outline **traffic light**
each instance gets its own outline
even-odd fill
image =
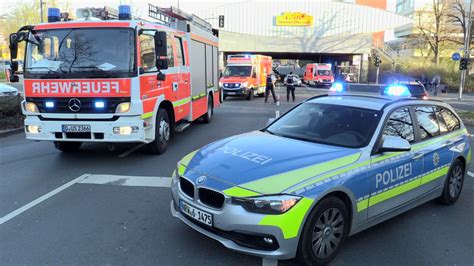
[[[379,55],[375,55],[374,60],[374,65],[377,67],[379,67],[382,62]]]
[[[219,28],[223,28],[224,26],[224,15],[219,15]]]
[[[461,70],[465,70],[469,68],[468,67],[470,64],[469,58],[461,58],[460,61],[459,69]]]

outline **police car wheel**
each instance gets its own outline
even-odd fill
[[[209,95],[208,100],[207,112],[203,117],[203,122],[206,123],[210,123],[212,119],[213,113],[213,101],[211,97]]]
[[[168,114],[165,109],[159,109],[156,119],[155,130],[155,140],[148,144],[149,151],[154,154],[161,154],[166,151],[171,134],[171,129]]]
[[[82,142],[59,142],[55,141],[54,144],[56,149],[57,149],[63,152],[74,152],[79,150],[82,144]]]
[[[300,238],[297,257],[300,262],[306,265],[324,265],[330,262],[336,255],[340,247],[343,243],[348,234],[349,226],[349,218],[348,211],[344,203],[339,199],[335,197],[325,198],[315,206],[311,212],[305,224]]]
[[[455,203],[459,197],[462,190],[464,179],[465,170],[462,162],[458,159],[456,159],[450,169],[447,176],[442,196],[439,199],[440,202],[447,205],[450,205]]]

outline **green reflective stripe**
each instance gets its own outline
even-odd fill
[[[192,159],[197,152],[199,150],[196,150],[188,154],[184,157],[183,157],[179,163],[178,168],[178,173],[179,175],[183,175],[186,169],[186,167]]]
[[[365,199],[363,200],[358,202],[357,205],[357,211],[360,212],[368,208],[369,203],[369,199]]]
[[[248,197],[261,195],[253,191],[248,190],[243,188],[237,187],[233,187],[223,191],[225,195],[232,197]]]
[[[472,151],[473,147],[469,147],[469,150],[467,155],[467,159],[468,165],[470,161],[471,163],[472,157]]]
[[[192,100],[190,99],[192,98],[189,97],[173,102],[173,105],[174,107],[183,105],[188,103]]]
[[[153,112],[148,112],[150,113],[145,113],[141,115],[141,119],[144,119],[149,118],[153,116]]]
[[[263,178],[240,185],[242,187],[263,193],[273,193],[280,192],[298,183],[315,176],[353,163],[360,158],[361,153],[358,152],[351,155],[329,161],[298,169],[275,175]]]
[[[381,193],[374,196],[370,197],[369,202],[369,207],[397,196],[401,194],[405,193],[420,186],[436,179],[445,175],[448,171],[449,167],[448,166],[440,169],[422,177],[422,183],[419,178],[394,188]]]
[[[432,173],[426,175],[421,178],[421,185],[423,185],[432,181],[447,174],[449,170],[449,167],[445,167]]]
[[[280,228],[282,232],[285,239],[292,238],[296,237],[303,222],[305,216],[310,209],[314,200],[307,198],[302,198],[296,205],[287,212],[283,214],[275,215],[266,215],[259,223],[259,225],[270,226],[275,226]]]
[[[429,141],[424,141],[420,143],[412,145],[412,151],[416,151],[424,148],[431,145],[435,144],[439,142],[445,141],[451,138],[453,138],[467,133],[467,131],[465,128],[464,130],[460,130],[446,135],[444,136],[434,138],[436,139],[427,140]]]
[[[193,96],[192,99],[193,101],[196,100],[200,99],[207,96],[207,93],[205,92],[203,93],[202,93],[198,95]]]
[[[197,96],[193,96],[192,99],[192,100],[196,100],[200,98],[201,98],[198,94]]]

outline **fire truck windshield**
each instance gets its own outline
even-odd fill
[[[252,67],[253,66],[227,66],[223,74],[224,77],[249,77],[251,73]]]
[[[318,76],[331,76],[332,74],[330,70],[317,70]]]
[[[75,28],[73,29],[58,29],[34,31],[30,34],[27,46],[26,60],[24,73],[26,78],[42,78],[46,77],[67,78],[96,77],[129,77],[135,75],[135,39],[133,29],[103,28]]]

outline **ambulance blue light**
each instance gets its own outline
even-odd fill
[[[58,8],[48,8],[48,22],[55,22],[60,21],[60,9]]]
[[[105,103],[102,101],[97,101],[94,103],[96,109],[97,108],[103,108],[105,107]]]
[[[119,5],[119,20],[132,20],[131,9],[130,5]]]
[[[411,94],[408,88],[409,87],[407,87],[403,85],[389,85],[391,86],[387,86],[384,90],[384,95],[392,96],[396,96],[398,97],[403,96],[407,96],[407,97],[411,96]]]
[[[53,101],[46,101],[45,104],[46,108],[54,108],[55,105]]]
[[[337,83],[332,83],[334,84],[330,87],[330,91],[335,92],[342,92],[344,91],[344,87],[342,83],[336,82]]]

